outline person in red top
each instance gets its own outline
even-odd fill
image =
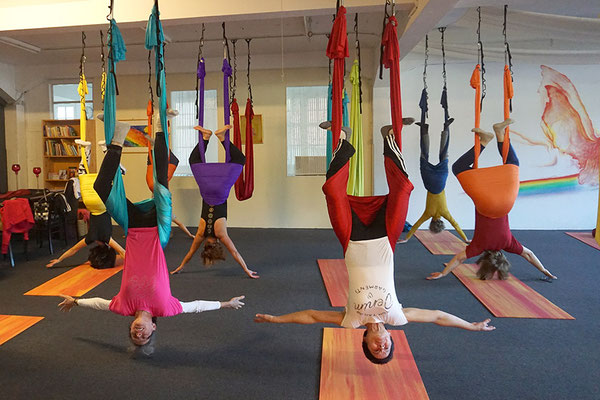
[[[475,228],[473,239],[465,250],[455,255],[442,272],[433,272],[426,278],[430,280],[442,278],[448,274],[455,268],[469,258],[481,255],[477,261],[479,268],[477,275],[482,280],[492,279],[497,272],[500,279],[507,279],[510,264],[501,250],[520,255],[548,277],[552,279],[558,278],[550,273],[531,250],[523,246],[511,233],[507,215],[497,218],[489,218],[479,213],[476,208]],[[453,173],[456,175],[470,168],[474,161],[474,148],[471,148],[453,164]],[[514,122],[511,118],[493,125],[498,143],[498,148],[501,154],[505,127]],[[495,135],[475,127],[472,131],[480,136],[481,152]],[[511,144],[506,163],[520,165]]]

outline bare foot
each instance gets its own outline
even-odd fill
[[[405,125],[410,125],[414,123],[415,122],[415,118],[411,117],[404,117],[406,118],[402,118],[402,124]]]
[[[393,134],[393,129],[392,125],[386,125],[382,127],[380,131],[383,138],[386,138],[388,135]]]
[[[507,119],[499,123],[497,123],[493,125],[493,129],[496,135],[498,143],[499,142],[504,142],[505,128],[511,124],[514,123],[514,119],[508,118]]]
[[[480,144],[484,146],[485,146],[493,139],[494,135],[479,128],[473,128],[471,131],[479,135],[480,139]]]
[[[213,132],[201,126],[195,126],[194,128],[195,130],[199,130],[202,134],[204,140],[209,140]]]
[[[351,128],[347,127],[342,127],[341,130],[340,134],[340,138],[349,141],[351,136],[352,132]]]
[[[328,130],[330,129],[332,125],[331,121],[325,121],[321,123],[320,122],[319,126],[321,129]]]
[[[228,130],[232,128],[232,126],[230,125],[226,125],[221,128],[215,131],[215,134],[219,140],[219,141],[223,142],[225,139],[225,134]]]

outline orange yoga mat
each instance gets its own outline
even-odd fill
[[[564,232],[568,235],[579,240],[588,245],[598,250],[600,250],[600,245],[596,242],[594,237],[591,234],[591,232]]]
[[[44,317],[31,316],[9,315],[0,315],[0,346],[27,329],[43,319]]]
[[[394,340],[395,350],[393,359],[389,363],[382,365],[375,365],[365,358],[360,344],[362,340],[363,330],[335,328],[324,328],[323,337],[320,388],[319,400],[359,399],[363,400],[372,399],[382,400],[389,399],[410,399],[414,400],[429,399],[403,330],[396,330],[390,331]]]
[[[464,250],[467,244],[448,231],[443,231],[437,234],[432,233],[428,230],[416,230],[415,235],[424,246],[434,255],[454,255]]]
[[[552,319],[576,319],[569,314],[526,285],[510,273],[507,280],[494,279],[490,280],[481,280],[476,277],[476,272],[478,268],[476,264],[462,264],[452,271],[453,273],[482,304],[496,317]]]
[[[347,270],[344,259],[319,259],[317,260],[330,302],[332,307],[342,307],[346,306],[348,292],[349,280]]]
[[[74,268],[29,291],[24,295],[47,296],[56,296],[63,294],[77,297],[83,295],[104,281],[122,270],[122,266],[106,269],[95,269],[88,265],[84,264]]]

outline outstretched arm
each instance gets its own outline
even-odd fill
[[[406,236],[405,239],[400,242],[403,243],[409,240],[420,226],[428,219],[431,217],[427,212],[427,210],[424,211],[424,212],[418,220],[412,227]]]
[[[488,323],[492,320],[488,319],[480,322],[475,322],[471,323],[451,314],[437,310],[432,310],[413,308],[404,308],[403,310],[406,317],[409,322],[434,323],[441,326],[454,327],[472,331],[490,331],[495,329],[494,325],[489,327]]]
[[[115,250],[117,254],[124,258],[125,255],[125,251],[120,244],[113,239],[111,238],[109,242],[109,246]]]
[[[204,228],[201,223],[195,237],[189,250],[180,264],[175,270],[171,271],[171,274],[175,274],[181,271],[184,267],[191,259],[201,245],[205,238],[204,235]]]
[[[241,301],[246,297],[242,295],[243,296],[234,297],[229,300],[224,302],[216,301],[212,301],[198,300],[190,302],[180,302],[182,306],[183,313],[200,313],[200,312],[216,310],[223,308],[229,308],[238,309],[243,307],[245,303]]]
[[[108,311],[111,301],[99,297],[84,299],[77,299],[67,295],[60,294],[59,296],[63,298],[62,302],[57,305],[63,312],[67,312],[71,310],[74,306],[80,306],[93,309],[100,310]]]
[[[341,326],[345,313],[338,311],[321,311],[309,309],[288,314],[277,316],[266,314],[256,314],[254,320],[256,323],[291,323],[304,324],[327,323],[333,324]]]
[[[64,253],[57,259],[53,259],[45,266],[49,268],[62,261],[65,259],[70,257],[77,253],[79,250],[87,246],[85,242],[85,238],[84,238]]]
[[[250,278],[256,279],[260,278],[259,277],[258,273],[249,269],[246,264],[239,252],[237,250],[233,242],[226,233],[225,235],[219,236],[219,239],[228,250],[232,256]]]
[[[529,249],[523,246],[523,251],[521,254],[522,258],[523,257],[540,271],[547,276],[553,279],[557,279],[557,277],[553,275],[544,267],[540,261],[533,252]]]
[[[434,272],[430,274],[427,278],[429,280],[433,280],[441,278],[447,275],[454,269],[459,265],[463,263],[466,259],[466,251],[461,252],[456,254],[453,258],[444,269],[442,272]]]

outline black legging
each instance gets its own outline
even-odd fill
[[[114,177],[119,167],[123,147],[111,144],[107,147],[106,153],[97,177],[94,184],[94,189],[105,204],[111,192]],[[157,132],[154,146],[154,150],[156,163],[156,178],[159,183],[168,188],[168,153],[164,132]],[[157,226],[157,220],[156,207],[154,206],[146,212],[139,209],[127,198],[128,223],[129,228],[146,227],[152,227]]]
[[[230,160],[229,162],[233,163],[237,163],[241,165],[244,165],[246,161],[246,157],[234,144],[230,142]],[[199,146],[198,144],[191,153],[188,160],[190,165],[198,163],[202,163]],[[209,140],[203,140],[204,144],[204,152],[206,152],[208,145]],[[220,143],[225,147],[224,140]]]
[[[465,153],[458,159],[455,162],[452,166],[452,170],[455,175],[472,168],[472,164],[474,163],[475,155],[475,150],[473,146],[472,148]],[[513,148],[511,144],[509,144],[509,149],[507,157],[505,164],[513,164],[519,166],[519,161]],[[502,157],[503,142],[497,142],[498,151]],[[480,144],[480,154],[486,147]]]

